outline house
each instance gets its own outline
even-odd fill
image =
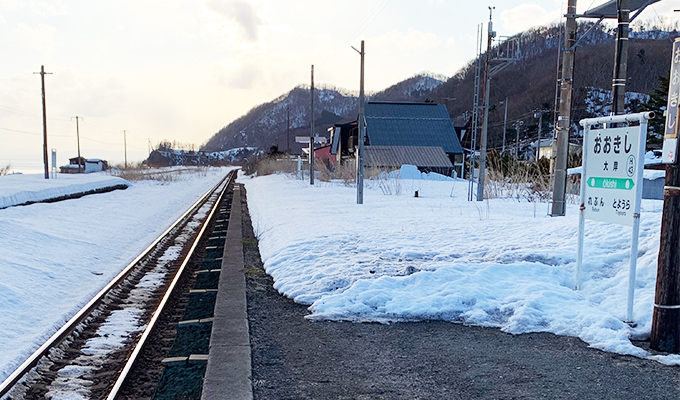
[[[99,159],[86,159],[83,157],[75,157],[69,159],[69,164],[64,166],[60,166],[60,173],[88,173],[105,171],[109,169],[109,166],[107,161]]]
[[[547,138],[545,139],[541,139],[539,154],[540,154],[540,158],[545,158],[549,160],[553,157],[553,147],[555,140],[552,138]],[[582,150],[582,145],[571,143],[569,143],[569,154],[576,153],[580,153]],[[536,140],[531,145],[535,155]]]
[[[453,165],[448,157],[442,148],[433,146],[428,147],[424,146],[365,146],[364,162],[364,166],[366,170],[366,175],[370,176],[383,171],[389,171],[398,169],[403,165],[413,165],[418,167],[421,172],[434,172],[447,176],[451,176],[454,169]]]
[[[458,176],[462,176],[464,159],[463,150],[450,117],[444,105],[432,103],[374,102],[368,102],[365,106],[366,139],[364,144],[366,147],[383,146],[413,147],[413,151],[431,152],[431,147],[440,147],[451,163]],[[339,162],[349,157],[354,157],[354,150],[357,146],[358,140],[358,126],[356,120],[348,123],[339,123],[330,128],[331,134],[331,154],[336,155]],[[426,170],[426,165],[415,165]],[[428,159],[425,153],[421,159]],[[378,150],[385,154],[385,150]]]

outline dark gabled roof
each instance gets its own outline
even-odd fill
[[[412,103],[368,102],[365,107],[365,114],[368,138],[371,146],[433,146],[443,148],[444,152],[450,154],[462,154],[463,150],[455,131],[450,117],[444,105],[431,103]]]
[[[364,148],[364,165],[367,167],[399,167],[406,164],[426,168],[453,168],[453,165],[441,147],[403,146],[375,146],[371,145]]]

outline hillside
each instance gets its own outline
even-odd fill
[[[553,112],[556,104],[558,51],[563,35],[562,27],[555,25],[530,30],[520,34],[522,55],[519,61],[503,70],[491,79],[489,119],[489,148],[500,148],[502,144],[502,135],[504,119],[504,100],[508,98],[507,129],[508,141],[514,141],[516,131],[511,125],[517,121],[523,121],[520,138],[537,136],[538,120],[534,118],[532,111],[536,109],[550,110],[543,119],[543,136],[550,130],[555,117]],[[609,114],[611,102],[611,82],[613,71],[615,35],[604,27],[596,27],[585,36],[584,32],[591,28],[592,24],[580,24],[578,37],[583,37],[576,49],[572,117],[574,132],[580,119]],[[677,32],[654,31],[630,32],[626,110],[633,112],[640,111],[639,106],[647,100],[657,86],[659,76],[668,76],[673,37],[679,36]],[[472,61],[430,95],[430,99],[438,103],[446,104],[452,118],[457,125],[465,122],[473,105],[474,65]],[[455,98],[455,101],[445,101],[446,98]]]
[[[520,138],[537,136],[538,124],[531,111],[538,109],[548,110],[544,118],[543,135],[550,131],[553,122],[559,63],[558,51],[563,39],[562,25],[555,25],[527,30],[518,35],[521,43],[521,59],[494,76],[491,83],[490,103],[489,148],[501,147],[505,105],[501,102],[508,98],[508,143],[515,138],[514,121],[524,121]],[[247,146],[267,151],[272,145],[297,155],[303,145],[295,143],[295,136],[309,136],[309,86],[299,86],[270,102],[257,106],[243,116],[224,127],[200,148],[204,151],[220,151]],[[578,36],[580,40],[576,52],[572,120],[576,122],[583,118],[609,113],[611,83],[614,55],[614,33],[604,26],[595,26],[591,23],[580,23]],[[369,99],[385,101],[420,101],[429,100],[446,105],[456,125],[466,124],[472,109],[474,77],[474,60],[444,82],[444,77],[430,74],[420,74],[392,86],[380,92],[368,94]],[[668,75],[673,37],[679,36],[677,30],[670,32],[638,27],[636,32],[631,32],[628,62],[627,109],[632,112],[638,111],[641,104],[645,103],[658,85],[658,77]],[[330,87],[315,88],[315,131],[323,135],[332,124],[345,119],[356,118],[358,103],[356,93]]]
[[[275,144],[281,150],[291,149],[292,154],[298,154],[302,145],[295,143],[295,136],[310,136],[310,86],[298,86],[286,94],[270,102],[255,107],[245,115],[224,127],[200,148],[204,151],[223,151],[229,149],[247,146],[267,150]],[[335,88],[322,87],[315,89],[314,113],[315,131],[321,135],[325,134],[328,126],[346,118],[356,118],[358,111],[358,94]],[[420,74],[396,84],[380,92],[367,94],[369,99],[388,101],[417,101],[428,95],[436,88],[444,83],[444,78],[428,74]],[[288,117],[290,122],[290,131],[287,135]]]

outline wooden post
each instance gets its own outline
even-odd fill
[[[44,178],[49,180],[49,174],[47,142],[47,133],[46,110],[45,85],[45,74],[52,74],[44,71],[44,66],[41,66],[40,72],[34,72],[34,74],[41,74],[42,92],[42,105],[43,127],[43,150],[44,172]]]
[[[675,163],[666,166],[666,172],[664,194],[664,200],[657,274],[655,301],[650,342],[651,349],[674,353],[680,352],[680,172],[679,157]]]

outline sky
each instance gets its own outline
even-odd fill
[[[493,6],[494,29],[500,36],[509,36],[534,26],[558,22],[566,7],[566,0],[502,1],[483,3],[455,0],[151,0],[141,1],[121,0],[113,2],[77,0],[0,0],[0,48],[4,57],[0,67],[0,168],[9,164],[16,172],[39,173],[43,170],[41,78],[36,74],[44,64],[47,108],[48,149],[57,149],[57,166],[77,155],[76,115],[78,119],[81,155],[87,158],[102,158],[114,163],[141,161],[148,155],[149,147],[164,139],[199,146],[225,126],[255,106],[269,101],[310,80],[310,66],[314,65],[316,84],[358,91],[360,57],[350,46],[359,48],[361,40],[365,40],[367,91],[378,91],[424,71],[450,77],[475,56],[477,27],[489,19],[489,6]],[[662,0],[641,13],[640,20],[678,19],[676,1]],[[578,1],[578,13],[600,4],[605,0]]]

